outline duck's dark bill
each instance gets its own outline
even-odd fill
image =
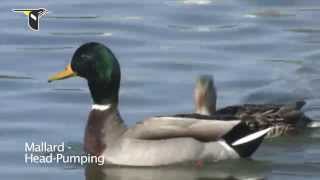
[[[49,78],[48,81],[49,83],[56,80],[60,80],[68,78],[75,76],[76,76],[76,74],[72,69],[70,64],[62,71],[57,73]]]

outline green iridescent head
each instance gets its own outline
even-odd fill
[[[62,71],[49,78],[49,82],[65,79],[71,77],[78,76],[86,79],[88,83],[93,100],[95,104],[103,104],[118,103],[118,94],[120,83],[121,75],[120,70],[120,66],[116,58],[110,49],[100,43],[92,42],[81,45],[75,52],[73,56],[70,64]]]

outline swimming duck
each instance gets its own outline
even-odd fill
[[[304,127],[312,121],[311,119],[304,115],[304,114],[300,109],[305,105],[305,101],[298,101],[292,104],[248,104],[228,106],[220,109],[216,110],[217,93],[213,78],[209,75],[202,75],[197,79],[194,91],[195,112],[199,114],[206,115],[227,115],[234,116],[242,120],[247,121],[255,121],[257,127],[259,127],[262,129],[269,127],[273,127],[271,131],[267,134],[266,138],[277,137],[279,136],[296,132],[299,127]]]
[[[104,157],[105,163],[110,164],[130,166],[156,166],[193,161],[214,161],[244,157],[249,157],[258,147],[270,128],[259,130],[251,125],[229,117],[229,121],[220,121],[211,116],[200,115],[196,117],[190,116],[163,116],[151,117],[144,120],[129,128],[124,123],[118,110],[119,94],[120,82],[121,76],[119,63],[112,51],[104,45],[99,43],[92,42],[81,45],[75,52],[69,65],[62,71],[49,78],[49,82],[60,80],[76,76],[81,77],[87,80],[93,102],[92,109],[90,113],[85,131],[84,144],[84,150],[92,155]]]

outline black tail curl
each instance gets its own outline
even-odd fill
[[[244,158],[249,157],[256,151],[271,128],[269,128],[261,130],[257,128],[250,123],[246,122],[240,122],[240,123],[231,129],[227,134],[222,137],[226,142],[226,143],[234,149],[239,155],[240,156]]]

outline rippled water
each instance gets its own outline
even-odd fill
[[[64,67],[70,60],[73,52],[80,44],[90,41],[102,42],[110,47],[119,59],[122,70],[122,83],[120,105],[122,115],[128,124],[132,124],[150,115],[171,114],[179,112],[193,112],[192,91],[195,78],[201,74],[210,74],[215,76],[219,98],[219,106],[242,103],[285,103],[304,98],[308,103],[304,110],[311,118],[320,119],[320,84],[320,27],[319,23],[320,11],[320,0],[241,0],[152,0],[144,1],[122,0],[117,1],[99,0],[90,1],[78,0],[65,1],[59,0],[50,2],[5,0],[0,3],[0,52],[1,56],[0,65],[0,153],[0,174],[3,179],[154,179],[217,179],[232,178],[299,179],[320,179],[320,131],[307,129],[302,135],[266,141],[252,159],[218,163],[199,168],[193,167],[173,167],[150,169],[118,168],[100,169],[93,167],[85,169],[81,166],[67,167],[60,165],[49,167],[31,167],[24,163],[24,142],[45,141],[53,143],[67,142],[75,152],[80,152],[84,129],[91,102],[86,84],[82,79],[73,79],[51,84],[46,83],[48,76]],[[31,32],[26,25],[27,19],[23,15],[12,12],[13,8],[40,8],[45,7],[51,12],[41,19],[40,32]]]

